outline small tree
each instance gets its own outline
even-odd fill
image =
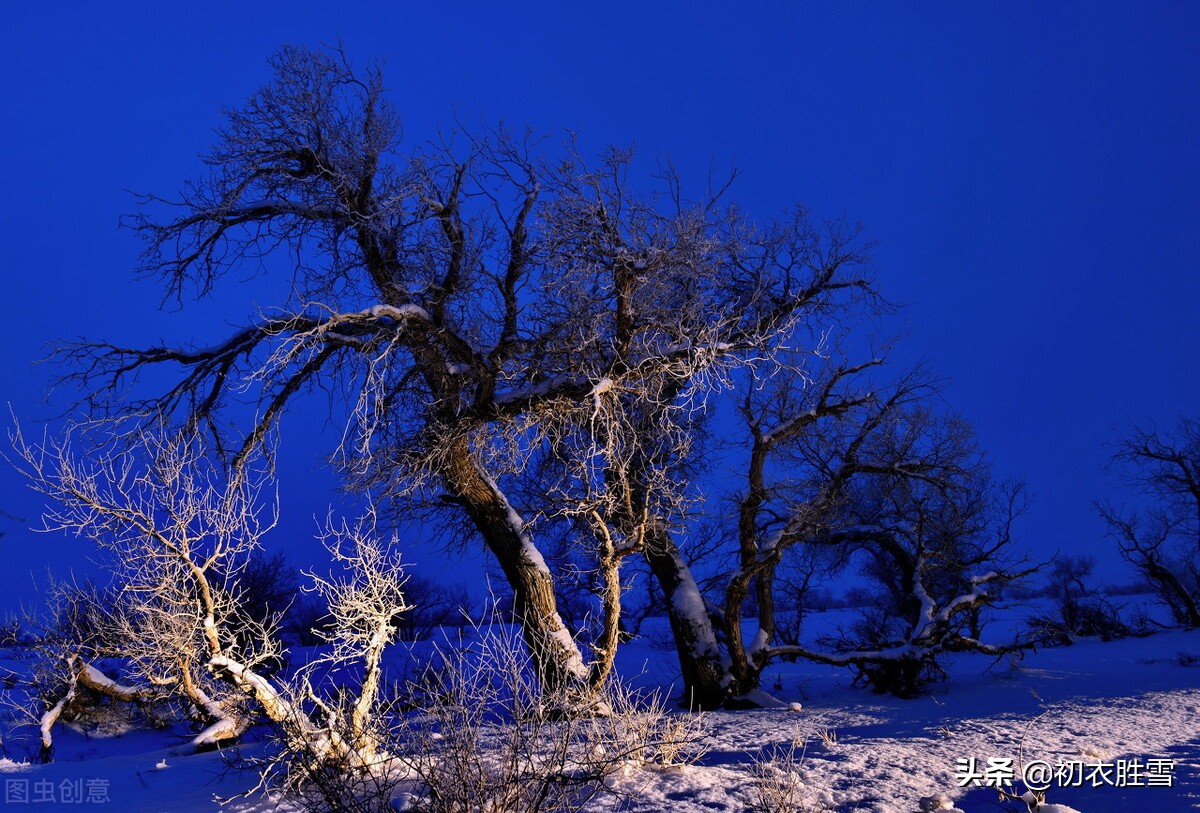
[[[51,728],[81,686],[121,700],[137,700],[167,693],[187,700],[208,725],[192,741],[202,748],[240,736],[252,720],[243,708],[248,705],[271,721],[289,754],[289,776],[302,783],[313,772],[367,770],[379,758],[374,715],[378,711],[383,647],[395,637],[394,618],[407,608],[402,595],[403,572],[391,541],[375,536],[372,515],[356,524],[331,527],[327,536],[332,557],[346,568],[345,578],[318,578],[317,587],[328,603],[333,622],[331,659],[338,665],[354,665],[362,675],[359,685],[338,705],[327,703],[309,682],[298,692],[273,680],[260,666],[280,654],[275,635],[241,611],[238,597],[224,586],[244,568],[275,518],[262,519],[264,487],[244,467],[232,476],[205,453],[199,436],[142,436],[145,445],[86,462],[71,454],[68,442],[29,444],[17,430],[12,439],[18,465],[34,487],[49,499],[43,530],[72,533],[92,539],[108,556],[118,600],[117,610],[100,619],[105,639],[119,641],[122,656],[134,664],[142,685],[124,687],[105,676],[86,659],[94,650],[71,646],[61,654],[70,671],[61,696],[42,715],[43,744],[48,750]]]
[[[461,627],[469,621],[472,602],[466,589],[461,584],[444,585],[430,579],[410,575],[405,584],[405,594],[408,607],[396,620],[399,639],[407,641],[425,640],[430,638],[439,627]]]
[[[19,706],[40,728],[41,758],[48,763],[53,757],[53,730],[58,721],[68,721],[87,726],[101,727],[112,722],[123,724],[140,716],[139,712],[169,697],[170,693],[149,685],[131,686],[101,670],[121,661],[127,648],[119,636],[120,616],[124,609],[120,591],[99,589],[93,582],[62,582],[49,573],[43,591],[43,606],[40,613],[27,611],[26,618],[32,633],[25,655],[30,665],[29,693],[24,697],[27,704]]]
[[[1146,504],[1140,511],[1109,504],[1098,504],[1098,509],[1123,558],[1153,586],[1159,598],[1169,608],[1176,624],[1187,627],[1200,627],[1200,421],[1183,417],[1172,432],[1151,427],[1135,429],[1122,438],[1111,463],[1120,481],[1134,494],[1142,498]]]
[[[849,508],[850,526],[834,531],[863,563],[861,572],[873,586],[872,599],[851,631],[826,642],[834,657],[814,657],[828,663],[844,663],[854,669],[860,681],[877,691],[913,698],[930,682],[945,676],[941,663],[944,652],[970,652],[998,656],[1030,646],[1033,642],[1025,638],[992,645],[981,640],[983,610],[1000,602],[1004,586],[1031,574],[1036,568],[1010,557],[1012,523],[1023,512],[1024,500],[1020,485],[994,484],[985,470],[965,470],[940,483],[919,480],[898,484],[873,484],[867,488],[899,488],[900,494],[855,495]]]
[[[240,569],[274,521],[260,519],[260,488],[244,477],[229,482],[205,457],[196,438],[152,439],[144,450],[98,451],[95,464],[73,456],[68,441],[29,445],[18,430],[12,438],[17,464],[29,480],[49,501],[42,530],[88,537],[106,553],[115,583],[112,613],[94,616],[105,640],[120,642],[122,654],[135,664],[144,681],[140,692],[156,687],[187,699],[209,725],[195,740],[198,746],[238,736],[249,723],[238,709],[238,694],[213,681],[210,672],[212,658],[230,658],[246,670],[277,654],[267,634],[239,612],[235,599],[224,587],[225,578]],[[84,656],[105,653],[87,646],[63,653],[74,675],[93,676]]]
[[[918,373],[881,392],[856,381],[873,364],[836,367],[798,393],[779,392],[782,380],[750,393],[742,408],[752,435],[747,488],[738,502],[739,565],[728,582],[724,598],[724,637],[728,642],[735,686],[744,692],[757,687],[763,667],[777,657],[798,657],[853,667],[874,689],[912,697],[937,671],[940,654],[955,649],[997,655],[1021,646],[1016,642],[993,646],[978,639],[979,611],[999,598],[999,588],[1032,571],[1009,556],[1012,523],[1024,508],[1020,488],[994,484],[968,426],[960,419],[937,416],[924,402],[934,390]],[[824,650],[775,643],[778,568],[791,551],[826,549],[825,563],[835,569],[856,560],[872,585],[872,601],[859,625]],[[752,636],[743,635],[741,609],[753,588],[757,599],[757,629]]]

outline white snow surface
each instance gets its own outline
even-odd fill
[[[1016,664],[967,654],[949,659],[950,678],[926,697],[909,701],[874,695],[851,685],[847,670],[801,662],[769,668],[762,683],[775,707],[741,711],[708,712],[701,717],[707,753],[695,764],[665,768],[629,767],[611,781],[614,794],[595,799],[587,810],[638,813],[747,813],[754,801],[753,763],[791,751],[803,810],[872,811],[879,813],[916,813],[923,810],[1018,811],[1017,802],[998,807],[995,790],[957,787],[955,772],[958,759],[1079,760],[1086,762],[1163,758],[1174,760],[1174,787],[1051,788],[1038,813],[1176,812],[1200,808],[1200,631],[1175,631],[1111,642],[1083,639],[1072,646],[1035,652]],[[179,731],[134,731],[120,737],[96,738],[85,729],[56,729],[56,762],[36,765],[36,741],[0,722],[0,785],[7,780],[54,783],[89,782],[121,811],[218,811],[217,799],[249,790],[258,779],[252,771],[233,768],[236,756],[252,756],[264,747],[253,743],[220,753],[191,754]],[[625,645],[618,656],[618,669],[634,683],[678,693],[678,672],[664,620],[651,619],[642,638]],[[228,802],[223,809],[240,813],[299,810],[288,803],[258,794]],[[845,611],[817,614],[805,624],[829,629],[851,618]],[[0,651],[2,664],[16,671],[22,665]],[[401,666],[408,650],[398,646],[391,656]]]

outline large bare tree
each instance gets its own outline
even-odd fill
[[[967,650],[997,655],[1019,647],[1019,642],[987,644],[977,638],[981,610],[1000,599],[1004,585],[1031,572],[1012,553],[1012,523],[1023,507],[1022,494],[993,481],[966,422],[935,413],[936,384],[920,369],[888,384],[880,383],[881,356],[855,365],[835,350],[836,341],[826,335],[823,354],[777,352],[766,369],[749,366],[733,375],[747,432],[741,439],[727,431],[719,442],[679,406],[677,394],[641,391],[629,399],[616,398],[590,406],[589,419],[570,422],[583,437],[562,439],[554,445],[568,464],[537,480],[539,489],[571,516],[588,518],[567,531],[599,538],[575,568],[591,566],[606,587],[628,551],[642,554],[666,602],[685,685],[685,702],[702,707],[746,702],[768,664],[781,657],[801,657],[853,667],[880,689],[914,695],[946,650]],[[791,616],[801,608],[778,603],[789,591],[777,574],[798,552],[823,565],[825,575],[854,561],[862,565],[877,598],[875,613],[889,615],[888,628],[861,626],[863,634],[823,650],[779,643],[778,613]],[[692,499],[694,483],[726,479],[731,472],[745,477],[730,518],[720,519],[721,499]],[[698,469],[707,457],[696,450],[717,445],[722,475]],[[732,570],[713,574],[717,561],[732,556]]]
[[[694,585],[670,529],[675,506],[686,490],[670,472],[689,450],[690,430],[708,395],[726,385],[731,369],[767,364],[800,326],[870,292],[856,230],[837,225],[813,225],[800,208],[762,227],[723,200],[724,186],[689,201],[669,167],[658,194],[643,194],[629,179],[632,155],[612,149],[593,167],[571,146],[544,159],[534,139],[497,132],[448,132],[442,141],[401,152],[399,118],[388,102],[380,69],[355,70],[341,53],[286,47],[272,57],[273,79],[242,105],[226,113],[204,172],[173,196],[147,196],[131,224],[148,240],[141,273],[162,279],[168,298],[179,301],[249,272],[288,273],[292,293],[267,312],[201,348],[129,348],[93,343],[71,349],[74,374],[86,384],[94,414],[163,414],[211,432],[235,468],[270,440],[286,407],[317,385],[341,399],[350,425],[336,456],[351,482],[414,514],[418,507],[456,513],[492,553],[508,581],[541,678],[548,687],[603,679],[605,660],[589,668],[557,611],[551,574],[536,543],[531,520],[550,508],[511,497],[538,456],[557,454],[567,436],[574,436],[573,460],[590,462],[590,483],[604,485],[600,499],[571,497],[552,508],[571,515],[603,554],[610,617],[598,652],[610,653],[619,596],[619,561],[633,551],[644,555],[665,590],[687,682],[712,692],[723,676],[710,628],[695,623]],[[143,370],[171,365],[181,372],[165,392],[135,386]],[[665,438],[657,447],[624,442],[630,427]],[[251,401],[257,417],[242,420],[238,398]]]

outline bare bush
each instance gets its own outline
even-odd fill
[[[476,813],[484,810],[511,813],[568,813],[604,795],[621,796],[622,774],[686,764],[702,755],[702,717],[668,712],[659,696],[636,692],[615,683],[605,684],[589,713],[580,713],[574,693],[553,697],[540,687],[533,662],[511,623],[474,626],[454,641],[447,636],[435,649],[435,655],[406,682],[381,691],[376,721],[377,759],[369,763],[326,760],[318,764],[286,750],[274,767],[283,771],[288,802],[313,812],[354,811],[369,813],[394,809],[397,804],[421,813]],[[346,731],[347,709],[335,700],[321,701],[340,730]]]
[[[301,592],[295,599],[281,622],[281,631],[290,643],[303,647],[320,646],[331,629],[332,621],[327,604],[321,596],[310,593]]]
[[[814,779],[812,772],[805,766],[806,746],[804,742],[794,740],[785,747],[774,746],[753,760],[750,770],[751,778],[751,796],[748,810],[754,813],[824,813],[835,809],[833,798],[829,791]]]
[[[282,550],[269,553],[262,551],[246,558],[237,571],[229,574],[215,574],[214,581],[220,583],[223,590],[230,595],[238,616],[246,620],[239,634],[263,632],[278,636],[301,591],[301,575],[299,570],[290,564]],[[262,670],[273,673],[283,667],[283,659],[279,657],[262,663]],[[253,645],[251,641],[238,641],[239,648],[247,648]],[[283,650],[282,641],[272,643],[272,649]]]
[[[119,591],[99,589],[93,582],[63,582],[48,574],[43,592],[44,606],[41,613],[28,612],[27,621],[32,632],[21,654],[28,667],[26,691],[17,709],[39,729],[41,760],[49,762],[53,756],[53,728],[60,722],[69,722],[87,730],[107,733],[176,717],[186,712],[170,707],[170,693],[148,684],[137,685],[138,677],[124,656],[128,648],[119,635],[120,615],[124,610]]]
[[[1130,635],[1130,629],[1121,619],[1118,610],[1102,597],[1088,581],[1096,562],[1092,557],[1076,557],[1059,555],[1054,561],[1048,577],[1045,594],[1055,602],[1053,614],[1033,616],[1028,623],[1039,643],[1043,645],[1071,645],[1074,636],[1094,636],[1106,641]]]
[[[411,688],[419,711],[406,717],[397,733],[406,750],[398,759],[420,780],[411,791],[414,809],[431,813],[469,813],[480,810],[502,810],[514,813],[553,813],[577,810],[600,794],[620,792],[607,781],[623,768],[648,769],[686,763],[702,754],[699,717],[667,712],[660,697],[641,694],[612,683],[606,684],[590,714],[561,713],[572,698],[548,696],[537,683],[535,672],[518,639],[506,626],[479,627],[465,648],[445,649]]]
[[[239,571],[275,519],[261,519],[261,486],[245,478],[226,479],[205,455],[196,437],[146,437],[145,447],[128,449],[98,448],[90,461],[78,458],[70,450],[71,433],[63,442],[27,443],[18,430],[11,436],[18,464],[33,486],[49,499],[42,530],[72,534],[92,539],[107,557],[118,600],[113,614],[104,620],[105,634],[120,645],[122,656],[134,664],[142,682],[136,691],[170,692],[190,702],[198,716],[209,724],[195,739],[198,746],[238,736],[249,724],[238,705],[243,696],[213,663],[224,659],[247,671],[278,653],[271,635],[240,614],[233,596],[223,588],[222,578]],[[87,650],[67,654],[87,657]]]
[[[17,430],[11,439],[24,474],[49,500],[44,529],[91,537],[109,556],[120,603],[103,624],[141,680],[140,685],[122,686],[101,673],[88,659],[99,650],[75,640],[64,641],[60,659],[69,666],[59,697],[42,715],[43,742],[48,750],[51,727],[84,688],[126,701],[164,693],[188,702],[205,724],[192,743],[204,748],[238,737],[254,721],[248,709],[268,719],[288,755],[283,761],[291,788],[303,784],[303,775],[344,766],[360,772],[377,762],[380,735],[377,726],[383,650],[394,638],[396,616],[407,608],[402,592],[403,572],[394,543],[376,536],[372,511],[355,523],[330,524],[325,533],[328,551],[343,572],[314,580],[332,615],[327,666],[357,668],[357,682],[332,696],[328,681],[319,685],[305,674],[298,687],[283,686],[262,666],[281,655],[277,638],[268,627],[243,613],[244,602],[226,586],[240,574],[274,520],[262,521],[264,482],[251,480],[247,468],[231,475],[205,454],[198,436],[143,436],[144,446],[84,462],[72,455],[66,443],[28,444]]]
[[[391,745],[390,698],[383,670],[383,650],[396,639],[396,619],[409,608],[403,589],[406,578],[395,538],[386,539],[377,534],[375,512],[369,508],[355,523],[327,521],[322,537],[336,571],[328,575],[311,574],[312,588],[328,609],[328,621],[313,633],[330,651],[303,667],[291,683],[279,688],[281,715],[271,714],[281,752],[263,768],[264,783],[278,787],[305,810],[371,812],[389,810],[394,768],[386,750]]]
[[[22,625],[20,618],[14,614],[7,614],[0,622],[0,648],[9,648],[18,647],[28,643],[29,637]]]

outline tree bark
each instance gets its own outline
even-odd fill
[[[462,505],[502,569],[514,593],[514,612],[522,627],[524,640],[529,648],[543,691],[552,696],[569,696],[583,689],[588,678],[582,655],[558,613],[552,576],[542,556],[533,543],[520,517],[494,482],[480,470],[465,438],[453,440],[447,458],[446,482],[449,488]]]
[[[681,553],[669,533],[662,529],[653,529],[648,535],[644,556],[665,595],[669,619],[680,663],[684,687],[682,703],[694,709],[710,709],[720,707],[728,697],[729,677],[713,627],[706,611],[702,595]]]

